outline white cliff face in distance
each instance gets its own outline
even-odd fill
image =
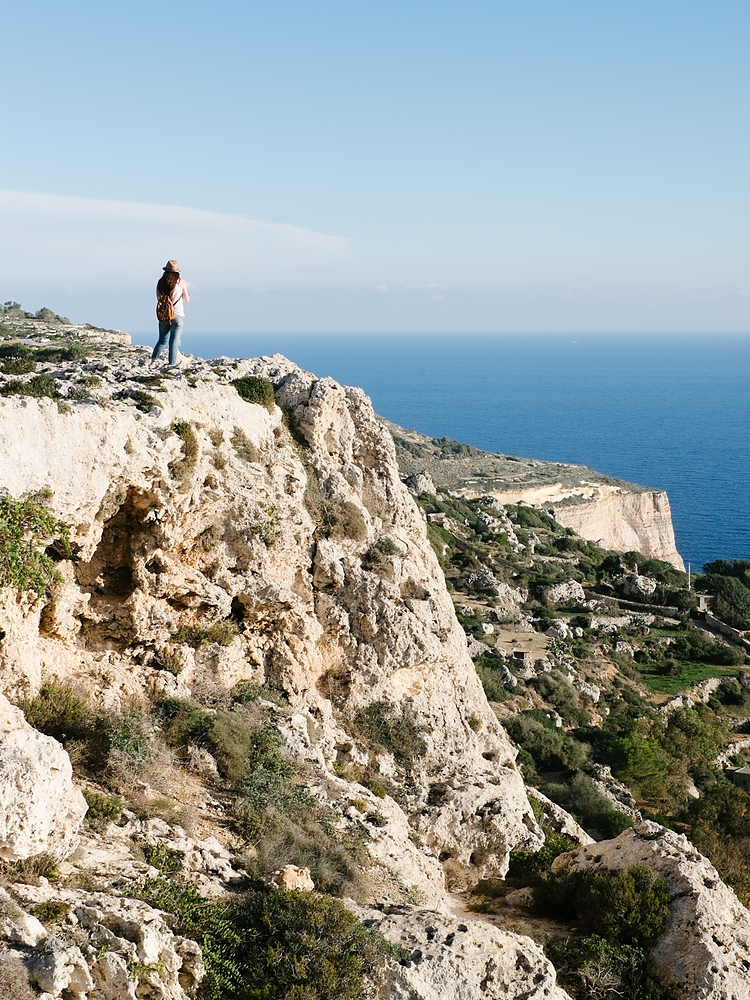
[[[663,560],[684,571],[684,563],[676,547],[669,500],[667,493],[600,474],[584,466],[513,457],[485,452],[467,445],[437,441],[415,431],[388,424],[396,442],[398,461],[404,477],[427,473],[435,486],[442,486],[469,498],[492,496],[501,504],[526,504],[547,510],[561,524],[574,530],[582,537],[615,552],[639,552],[647,557]]]

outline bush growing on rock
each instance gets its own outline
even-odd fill
[[[50,493],[39,491],[19,500],[9,497],[0,497],[0,587],[7,586],[42,596],[50,585],[59,581],[60,576],[51,557],[44,551],[43,546],[56,538],[64,554],[70,556],[70,529],[68,525],[54,516],[49,508]]]
[[[426,753],[427,748],[421,734],[424,730],[408,706],[403,707],[400,711],[388,701],[380,700],[370,704],[355,716],[354,724],[357,730],[375,746],[390,751],[399,765],[407,769],[411,768],[416,760]]]
[[[200,943],[207,972],[200,989],[201,1000],[224,1000],[228,995],[240,1000],[361,1000],[368,985],[375,981],[389,949],[336,899],[311,893],[283,890],[267,893],[252,893],[233,901],[204,899],[193,885],[182,880],[161,878],[146,881],[132,894],[176,916],[176,931]]]
[[[569,921],[576,921],[582,929],[600,934],[612,943],[647,948],[653,944],[665,928],[669,917],[669,894],[667,880],[654,874],[649,867],[641,864],[624,871],[601,870],[565,871],[550,874],[534,887],[534,907],[536,912]]]
[[[190,423],[185,421],[179,421],[172,424],[171,430],[183,441],[183,452],[182,457],[174,460],[168,466],[173,477],[179,481],[186,479],[193,471],[197,463],[199,449],[196,434]]]
[[[275,403],[274,388],[269,379],[261,376],[247,376],[233,380],[233,384],[241,398],[248,402],[264,406],[269,409],[273,409]]]
[[[577,1000],[607,1000],[615,997],[619,1000],[679,1000],[672,991],[656,982],[649,974],[648,954],[643,948],[627,945],[617,945],[596,934],[582,939],[568,938],[563,941],[556,941],[547,946],[546,951],[556,968],[560,984]]]

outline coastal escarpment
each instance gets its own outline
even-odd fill
[[[426,472],[436,487],[443,487],[468,498],[490,496],[502,504],[528,504],[550,511],[558,522],[571,528],[584,538],[616,552],[634,551],[669,563],[683,571],[684,564],[676,546],[669,499],[666,493],[601,474],[583,466],[489,453],[445,438],[433,439],[415,431],[388,424],[395,441],[399,465],[404,478]]]

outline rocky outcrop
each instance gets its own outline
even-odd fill
[[[420,911],[412,907],[361,908],[349,903],[366,925],[379,931],[388,941],[404,950],[404,959],[388,970],[387,997],[402,1000],[476,1000],[479,996],[485,1000],[570,1000],[568,994],[557,985],[555,971],[538,946],[526,938],[475,920],[465,920],[433,912]]]
[[[43,927],[39,921],[25,913],[15,901],[11,901],[12,914],[0,928],[0,936],[13,946],[23,945],[21,951],[30,979],[40,990],[54,998],[62,997],[66,1000],[186,1000],[193,997],[206,972],[197,943],[173,934],[167,915],[139,900],[58,887],[44,883],[39,886],[16,886],[15,891],[24,905],[39,908],[53,904],[61,915],[53,930]]]
[[[272,683],[286,692],[296,722],[288,746],[306,766],[318,769],[320,796],[332,795],[346,824],[346,780],[333,774],[334,764],[374,768],[384,776],[396,774],[393,753],[370,746],[355,723],[359,713],[373,703],[397,706],[419,720],[419,744],[401,802],[387,805],[423,842],[423,849],[370,840],[383,866],[412,857],[403,879],[408,886],[412,870],[437,871],[455,887],[506,871],[510,850],[542,843],[511,746],[484,696],[421,516],[399,475],[391,437],[375,416],[364,393],[303,372],[283,358],[195,363],[183,379],[166,379],[146,413],[127,394],[142,392],[147,353],[137,348],[85,363],[61,365],[51,371],[63,396],[84,376],[102,380],[94,396],[82,401],[73,393],[64,413],[52,399],[8,396],[0,400],[0,484],[15,496],[48,487],[56,513],[73,526],[74,560],[57,563],[63,578],[48,602],[9,597],[1,613],[0,679],[9,689],[32,688],[55,676],[79,683],[106,708],[150,689],[185,696],[198,684],[230,688],[241,680]],[[194,649],[173,639],[179,628],[210,626],[231,616],[243,626],[231,644]],[[255,374],[272,380],[280,407],[244,402],[230,380]],[[162,668],[166,657],[179,659],[179,671]]]
[[[667,880],[670,896],[670,920],[652,952],[653,969],[664,983],[676,989],[683,1000],[740,1000],[747,997],[750,968],[750,914],[739,902],[733,891],[722,882],[715,868],[684,837],[653,822],[644,822],[634,829],[628,829],[614,840],[586,846],[577,851],[560,856],[553,864],[553,872],[602,868],[620,871],[642,863]]]
[[[38,732],[27,723],[21,711],[10,704],[4,696],[0,694],[0,858],[6,861],[15,861],[46,853],[59,860],[68,857],[77,847],[79,830],[87,809],[86,801],[80,791],[73,785],[71,764],[67,753],[57,741]]]

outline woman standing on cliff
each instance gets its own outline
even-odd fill
[[[156,286],[157,305],[156,310],[158,322],[159,338],[152,354],[151,364],[154,365],[169,340],[169,366],[175,366],[178,362],[179,348],[184,320],[184,305],[190,298],[186,282],[181,278],[179,264],[174,260],[169,260],[163,269],[163,274]]]

